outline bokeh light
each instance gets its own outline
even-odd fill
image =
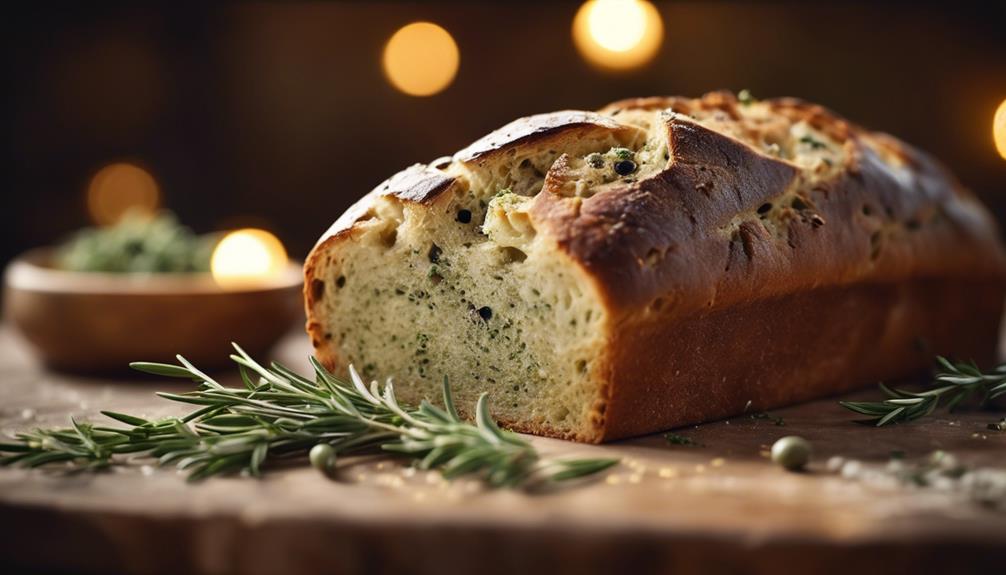
[[[91,180],[87,192],[87,205],[89,213],[94,222],[100,225],[110,225],[116,223],[126,212],[154,213],[160,204],[160,192],[155,180],[144,168],[128,163],[116,163],[107,166],[98,171]]]
[[[223,286],[235,286],[244,285],[279,275],[286,268],[288,261],[287,252],[278,238],[268,231],[254,228],[247,228],[228,233],[219,242],[213,252],[210,265],[214,281]]]
[[[999,106],[994,116],[993,125],[993,135],[996,148],[1002,158],[1006,160],[1006,99]]]
[[[429,22],[415,22],[402,27],[391,37],[385,47],[383,57],[383,66],[385,74],[392,85],[404,93],[415,96],[429,96],[444,90],[453,80],[458,70],[460,57],[458,48],[453,38],[444,28]]]
[[[575,45],[587,61],[600,68],[608,70],[629,70],[646,64],[655,57],[663,41],[663,23],[659,13],[652,3],[643,0],[589,0],[583,4],[575,16],[573,24],[573,36]]]

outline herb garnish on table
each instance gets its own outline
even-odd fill
[[[912,421],[929,415],[939,407],[942,401],[946,400],[946,406],[951,412],[968,398],[977,397],[981,405],[1006,393],[1006,364],[1001,364],[987,372],[983,372],[972,362],[953,362],[941,356],[937,360],[938,366],[934,379],[937,386],[921,392],[915,392],[892,388],[880,383],[881,390],[887,395],[887,399],[875,402],[845,401],[839,402],[843,407],[870,417],[866,421],[879,427],[891,423]]]
[[[153,457],[159,465],[188,470],[190,480],[242,471],[258,476],[269,461],[305,456],[315,445],[328,445],[334,455],[380,450],[412,459],[420,469],[439,469],[447,479],[477,473],[492,487],[511,487],[550,481],[562,481],[591,475],[617,464],[617,458],[543,458],[530,443],[512,432],[501,430],[491,418],[485,393],[475,405],[475,424],[462,420],[455,407],[448,382],[443,381],[443,409],[425,401],[414,407],[398,403],[391,382],[381,388],[376,381],[367,386],[351,366],[351,383],[338,379],[313,358],[314,380],[304,377],[276,362],[264,368],[235,344],[236,355],[230,356],[238,366],[244,388],[224,387],[179,355],[179,365],[135,362],[132,367],[145,373],[199,381],[199,389],[182,394],[158,393],[161,398],[199,406],[185,416],[154,420],[107,411],[101,413],[129,427],[110,427],[71,420],[71,428],[38,430],[18,434],[16,443],[0,443],[0,464],[34,467],[62,462],[76,469],[100,469],[121,461],[128,454]]]

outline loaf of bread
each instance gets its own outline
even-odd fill
[[[307,327],[319,360],[342,374],[351,363],[368,379],[392,378],[402,400],[437,399],[443,377],[449,377],[459,407],[472,406],[479,393],[489,392],[494,417],[513,430],[590,442],[622,438],[794,403],[926,371],[937,353],[986,362],[994,357],[1006,283],[1006,262],[995,223],[980,202],[929,156],[887,135],[866,131],[821,107],[793,99],[755,101],[720,92],[693,99],[671,97],[622,100],[597,112],[567,111],[531,116],[508,124],[454,155],[403,170],[376,188],[344,213],[320,240],[305,263]]]

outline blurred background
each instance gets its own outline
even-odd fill
[[[4,16],[8,180],[2,192],[5,223],[0,228],[0,265],[27,248],[56,242],[75,229],[106,217],[86,196],[100,181],[118,180],[127,202],[160,204],[198,231],[251,226],[268,229],[280,237],[293,257],[303,258],[315,240],[349,204],[403,166],[452,153],[487,132],[519,116],[565,108],[593,109],[623,97],[669,94],[696,96],[713,89],[750,90],[756,97],[797,96],[829,106],[856,122],[892,133],[940,157],[1004,219],[1006,215],[1006,133],[997,152],[993,135],[994,115],[1006,98],[1006,3],[834,2],[652,2],[602,0],[595,2],[249,3],[90,3],[86,4],[21,3]],[[116,176],[94,179],[101,169],[124,162],[132,166]],[[1006,108],[1002,108],[998,130],[1006,132]]]

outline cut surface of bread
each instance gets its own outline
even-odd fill
[[[409,168],[387,180],[343,214],[317,244],[305,264],[308,328],[318,359],[341,374],[352,364],[368,379],[391,378],[402,401],[435,400],[446,376],[460,408],[472,406],[480,393],[489,392],[494,417],[516,430],[595,442],[738,414],[746,407],[766,409],[924,370],[937,352],[986,359],[993,353],[1004,293],[1004,258],[995,224],[980,203],[931,158],[889,136],[868,132],[817,106],[790,99],[740,102],[730,93],[712,93],[698,99],[650,98],[617,102],[597,112],[566,111],[518,119],[450,157]]]

